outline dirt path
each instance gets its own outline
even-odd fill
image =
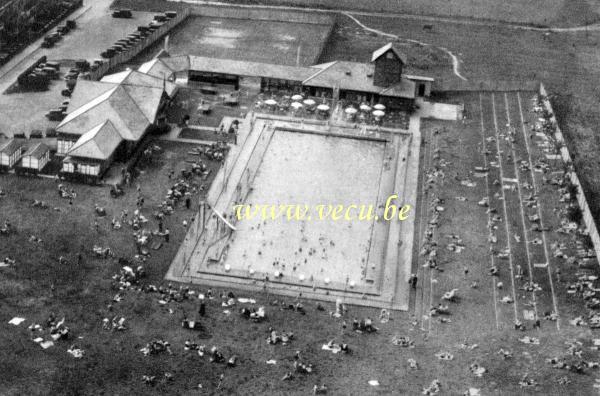
[[[351,14],[343,11],[343,14],[350,18],[359,25],[363,29],[383,36],[418,44],[422,46],[430,46],[439,50],[447,54],[451,58],[452,62],[453,71],[456,76],[465,81],[468,81],[465,77],[460,74],[459,67],[459,60],[452,52],[447,49],[443,47],[437,47],[427,43],[422,42],[417,40],[409,39],[402,38],[396,35],[388,33],[383,32],[379,30],[368,27],[362,23]]]
[[[166,0],[175,3],[186,3],[196,5],[225,6],[230,7],[260,9],[269,9],[291,11],[318,12],[323,13],[346,13],[350,12],[355,15],[374,17],[407,19],[428,22],[433,22],[454,23],[464,25],[487,26],[498,26],[525,30],[545,32],[571,32],[594,31],[600,31],[600,23],[588,25],[561,28],[557,27],[536,27],[528,25],[497,21],[459,18],[410,14],[389,13],[375,12],[359,11],[330,8],[317,8],[293,6],[246,4],[237,4],[219,1],[193,0]]]

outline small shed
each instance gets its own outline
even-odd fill
[[[15,139],[11,139],[0,145],[0,171],[6,171],[10,169],[18,162],[21,157],[23,153],[23,145],[21,141]]]
[[[50,150],[48,146],[43,143],[37,143],[29,148],[25,153],[22,158],[20,167],[21,167],[23,171],[28,172],[36,173],[41,171],[46,165],[50,159]]]

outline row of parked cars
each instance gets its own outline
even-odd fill
[[[163,14],[155,15],[152,22],[147,25],[138,26],[137,30],[124,38],[119,40],[112,46],[101,53],[101,56],[108,59],[113,57],[119,53],[124,52],[138,43],[169,20],[177,16],[177,12],[173,11],[168,11]]]
[[[92,64],[85,59],[75,60],[75,66],[72,68],[65,74],[64,79],[66,83],[66,88],[61,91],[62,95],[68,98],[70,97],[76,85],[78,78],[89,78],[89,71],[97,69],[104,61],[100,59],[96,59]],[[59,107],[52,109],[45,114],[47,118],[52,121],[61,121],[66,115],[67,108],[69,104],[69,99],[65,99]]]
[[[51,79],[57,79],[59,71],[60,65],[58,62],[48,62],[46,56],[42,56],[35,62],[21,73],[17,78],[18,86],[23,89],[42,90],[47,89]]]
[[[61,41],[62,37],[71,31],[71,30],[76,28],[76,21],[72,20],[69,20],[64,24],[57,26],[56,30],[44,37],[44,40],[41,45],[42,48],[50,48],[54,46],[56,42]]]
[[[58,108],[52,109],[45,114],[46,118],[51,121],[61,121],[66,117],[66,113],[70,100],[66,98]]]

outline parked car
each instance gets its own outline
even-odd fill
[[[112,16],[112,17],[117,18],[132,18],[132,11],[128,9],[121,9],[113,11]]]
[[[51,121],[62,121],[66,115],[62,109],[58,108],[59,109],[53,109],[46,113],[45,116]]]
[[[60,63],[58,62],[53,61],[49,61],[47,62],[46,63],[46,67],[50,67],[56,69],[54,70],[59,71],[60,67]]]
[[[35,129],[31,131],[29,136],[30,140],[32,138],[42,138],[43,136],[43,135],[42,131],[38,129]]]

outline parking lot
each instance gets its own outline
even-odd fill
[[[0,133],[10,137],[17,133],[23,133],[27,135],[34,129],[44,130],[56,126],[57,122],[49,122],[43,115],[49,110],[58,106],[65,99],[60,94],[61,90],[65,88],[65,83],[62,79],[52,81],[49,90],[41,92],[25,92],[6,95],[4,92],[15,83],[18,75],[35,61],[45,54],[49,60],[55,60],[61,62],[61,72],[66,73],[76,59],[86,59],[90,61],[100,58],[99,54],[111,44],[136,30],[138,25],[144,25],[151,21],[154,14],[145,12],[134,12],[131,19],[112,18],[109,8],[111,2],[107,0],[85,1],[83,6],[73,17],[77,23],[77,28],[65,35],[53,48],[46,49],[40,48],[41,40],[37,41],[27,48],[12,61],[0,68],[0,108],[2,108],[2,117],[0,117]]]

